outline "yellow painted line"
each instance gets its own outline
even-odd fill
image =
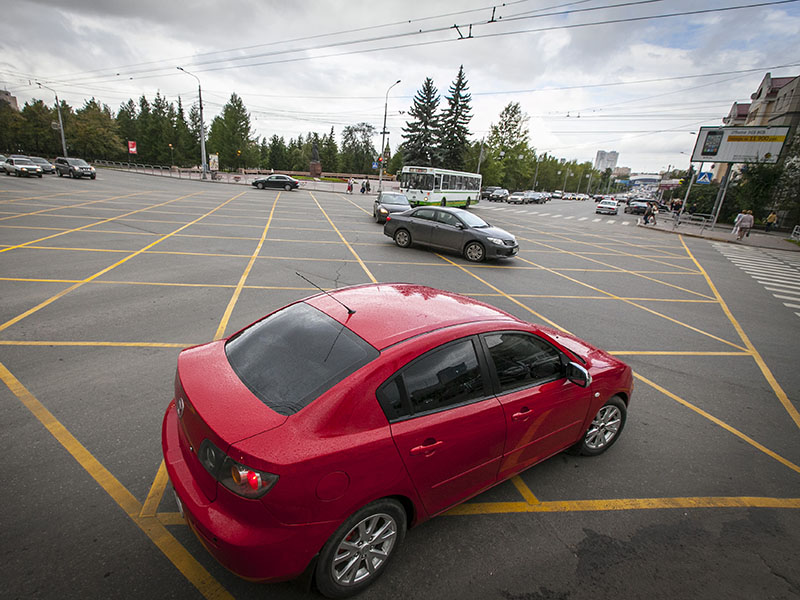
[[[159,513],[155,516],[162,524],[167,526],[186,525],[184,518],[179,513],[175,512],[162,512],[164,513]]]
[[[39,340],[0,340],[0,346],[39,346],[70,347],[108,347],[141,348],[185,348],[195,345],[200,342],[186,343],[136,342],[87,341],[57,341],[53,340],[49,341]]]
[[[55,417],[45,406],[40,403],[4,365],[0,362],[0,379],[18,399],[67,451],[78,463],[116,503],[195,587],[205,597],[211,600],[234,599],[177,540],[158,519],[140,517],[141,506],[137,500]]]
[[[154,480],[147,497],[143,505],[139,516],[144,517],[155,517],[160,502],[169,480],[165,466],[164,460],[162,459]]]
[[[454,262],[440,254],[436,254],[436,256],[474,278],[493,290],[499,295],[526,310],[547,324],[556,329],[569,333],[569,331],[542,315],[518,300],[514,297],[506,293],[473,273],[469,270]]]
[[[72,229],[67,230],[41,238],[6,248],[0,251],[3,252],[28,246],[45,240],[50,239],[99,225],[120,219],[130,215],[149,210],[151,208],[171,203],[203,192],[195,192],[195,193],[148,207],[144,208],[96,222]],[[136,195],[137,194],[131,194],[127,196]],[[145,192],[140,192],[139,195]]]
[[[468,503],[457,506],[444,513],[445,516],[522,513],[573,512],[637,510],[691,509],[714,508],[759,508],[800,509],[800,498],[744,497],[713,497],[638,498],[598,500],[544,501],[537,504],[531,504],[526,502]]]
[[[147,192],[136,192],[130,194],[108,198],[85,202],[77,203],[69,205],[61,205],[26,213],[20,213],[5,217],[0,217],[0,221],[10,220],[10,219],[37,215],[57,210],[61,210],[82,207],[101,202],[106,202],[113,199],[130,197],[144,194]],[[63,217],[68,215],[50,215],[53,216],[59,216]],[[87,219],[91,217],[83,217]]]
[[[800,467],[754,440],[740,431],[700,408],[669,391],[652,381],[636,372],[634,372],[634,377],[649,385],[658,391],[716,424],[752,446],[767,455],[796,472],[800,474]]]
[[[532,505],[536,505],[540,504],[540,502],[525,483],[520,476],[514,476],[511,480],[512,483],[524,498],[527,504]]]
[[[716,352],[694,351],[606,351],[610,354],[616,356],[742,356],[749,357],[753,355],[749,352]]]
[[[680,286],[659,280],[640,273],[629,270],[616,267],[605,262],[583,256],[581,254],[570,251],[562,250],[562,253],[605,266],[613,268],[621,273],[631,274],[644,279],[650,281],[673,288],[686,293],[698,296],[705,299],[713,299],[705,294],[684,288]],[[552,248],[552,246],[533,240],[527,240],[537,244]],[[559,271],[553,268],[553,272],[557,272]]]
[[[64,192],[60,193],[56,193],[47,195],[39,196],[32,196],[1,200],[0,204],[9,204],[22,201],[31,200],[37,200],[41,199],[45,200],[59,196],[69,195],[73,192]],[[2,190],[1,193],[11,193],[11,191]]]
[[[695,327],[663,314],[635,302],[626,300],[622,300],[624,302],[642,310],[686,328],[690,330],[743,351],[747,349],[736,344]],[[621,300],[619,296],[563,274],[554,271],[545,267],[541,267],[545,270],[568,280],[579,285],[598,292],[606,294],[615,299]],[[519,261],[530,262],[523,258],[518,257]]]
[[[345,200],[355,207],[359,210],[371,216],[371,213],[367,210],[357,204],[345,195],[339,194],[335,194],[340,198]]]
[[[752,343],[732,313],[705,270],[695,258],[686,244],[682,235],[679,238],[685,249],[705,278],[710,288],[717,299],[723,311],[737,332],[742,341],[751,353],[763,375],[781,403],[794,422],[797,427],[800,427],[800,414],[778,382],[767,365],[763,358]]]
[[[309,194],[325,217],[326,219],[339,236],[342,241],[360,265],[371,281],[374,283],[378,282],[361,258],[355,251],[339,230],[334,224],[326,212],[322,207],[313,194],[310,191]]]
[[[250,272],[260,252],[263,245],[273,218],[276,206],[281,194],[279,191],[273,203],[267,222],[255,250],[252,254],[248,263],[225,310],[214,337],[215,340],[221,339],[223,336],[233,310],[236,304]]]
[[[188,223],[168,234],[162,236],[141,249],[130,254],[124,258],[67,288],[35,306],[0,325],[0,331],[3,331],[16,323],[54,302],[65,295],[81,286],[109,272],[118,266],[139,255],[164,240],[192,225],[198,222],[218,209],[245,193],[243,192],[227,200],[202,216],[189,223]]]

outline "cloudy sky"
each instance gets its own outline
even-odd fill
[[[324,133],[366,120],[380,132],[387,88],[400,79],[388,96],[388,129],[393,149],[399,144],[413,96],[429,76],[443,96],[463,64],[472,94],[473,117],[470,127],[474,140],[485,136],[506,104],[518,101],[529,117],[531,146],[568,159],[593,160],[597,150],[617,150],[620,164],[639,172],[664,170],[669,165],[686,166],[699,126],[720,124],[734,101],[747,102],[768,70],[774,77],[800,75],[800,2],[759,0],[517,0],[494,5],[482,0],[443,1],[255,0],[172,2],[145,0],[134,2],[75,0],[68,2],[23,0],[6,4],[0,17],[0,87],[15,95],[21,105],[35,97],[53,103],[53,93],[35,85],[39,80],[76,108],[93,96],[116,111],[123,101],[145,95],[151,100],[158,91],[172,102],[180,96],[186,107],[197,101],[197,80],[175,69],[180,65],[201,79],[207,124],[234,92],[244,98],[257,136],[281,135],[287,138],[314,131]]]

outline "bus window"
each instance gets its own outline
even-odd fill
[[[438,174],[435,177],[435,184],[434,189],[439,190],[443,189],[442,186],[442,175]]]

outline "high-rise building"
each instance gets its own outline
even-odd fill
[[[614,151],[598,151],[596,155],[594,166],[595,170],[604,171],[609,168],[613,169],[617,166],[618,156],[618,152]]]

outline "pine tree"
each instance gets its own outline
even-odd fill
[[[428,77],[424,82],[422,87],[414,97],[413,105],[409,110],[409,115],[415,120],[407,122],[407,126],[403,128],[403,151],[405,164],[425,166],[436,164],[438,160],[437,141],[439,126],[439,116],[437,112],[440,100],[438,91],[434,85],[432,79]]]
[[[200,149],[199,140],[195,140],[193,135],[182,105],[182,100],[178,96],[175,124],[175,164],[182,166],[196,164],[200,159]]]
[[[465,170],[464,157],[468,144],[469,131],[468,125],[472,117],[470,104],[471,96],[468,92],[468,82],[461,64],[456,78],[448,90],[449,95],[445,96],[448,106],[444,109],[441,119],[439,138],[440,167],[458,170]]]
[[[137,112],[135,103],[131,98],[127,102],[121,105],[116,116],[117,128],[121,139],[126,145],[125,151],[127,152],[127,141],[137,141]],[[139,155],[131,155],[131,160],[136,161]]]
[[[522,110],[520,104],[516,102],[511,102],[501,111],[498,124],[491,127],[487,145],[498,168],[498,176],[502,185],[510,190],[521,190],[528,187],[533,174],[534,154],[529,146],[527,125],[528,117]]]
[[[325,172],[332,173],[339,172],[339,150],[336,142],[334,128],[331,127],[330,133],[322,138],[321,145],[319,149],[320,157],[320,161]]]
[[[231,97],[222,110],[221,114],[214,118],[208,136],[208,149],[209,153],[219,152],[220,169],[234,169],[257,163],[257,148],[251,136],[251,128],[250,117],[242,100],[236,93],[232,93]]]
[[[150,135],[151,127],[151,105],[143,94],[139,100],[139,107],[138,116],[136,120],[136,130],[138,137],[137,143],[138,161],[143,162],[152,162],[154,155],[154,145]]]
[[[21,112],[25,120],[24,135],[20,141],[29,154],[44,155],[59,153],[58,134],[51,127],[54,111],[47,106],[40,100],[34,100],[25,104]]]
[[[88,159],[101,158],[112,156],[118,156],[122,150],[122,142],[116,132],[116,123],[108,106],[100,104],[93,98],[85,103],[84,107],[76,112],[75,133],[72,145],[76,147],[81,156]]]

